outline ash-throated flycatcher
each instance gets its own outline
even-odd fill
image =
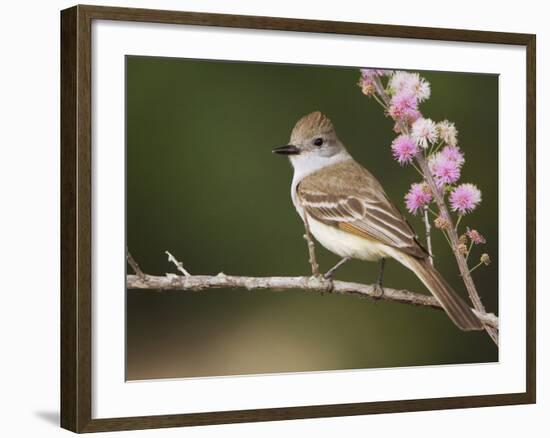
[[[274,149],[273,152],[289,156],[294,172],[291,188],[291,195],[294,206],[314,237],[326,248],[343,259],[328,273],[330,277],[336,268],[351,258],[369,261],[383,261],[388,257],[395,259],[415,273],[440,303],[452,321],[462,330],[478,330],[483,328],[480,321],[468,306],[454,291],[429,261],[429,255],[418,241],[413,230],[396,206],[390,201],[379,182],[372,174],[353,159],[337,136],[330,120],[318,111],[300,118],[291,132],[290,144]]]

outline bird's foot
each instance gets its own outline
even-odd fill
[[[333,279],[333,276],[336,271],[344,264],[351,259],[349,258],[351,257],[344,257],[334,266],[330,269],[323,275],[324,279],[331,280]]]
[[[330,293],[333,291],[334,287],[334,283],[332,277],[326,278],[323,275],[323,279],[326,283],[326,287],[325,292],[322,293]]]
[[[333,277],[334,271],[330,270],[326,273],[319,276],[320,280],[324,283],[325,287],[325,289],[322,293],[322,294],[326,293],[330,293],[333,291],[334,287],[334,282]]]
[[[379,300],[383,298],[384,294],[384,290],[382,285],[383,283],[383,278],[385,263],[385,258],[382,258],[380,261],[379,273],[377,281],[373,287],[374,296],[373,294],[374,299]]]
[[[334,284],[333,281],[332,276],[327,277],[322,274],[311,275],[309,282],[313,285],[320,290],[321,295],[332,292],[334,288]]]

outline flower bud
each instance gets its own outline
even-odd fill
[[[466,233],[467,235],[471,240],[474,244],[482,244],[486,243],[484,236],[480,234],[477,230],[468,228]]]
[[[376,90],[374,84],[372,80],[366,80],[362,78],[363,79],[360,79],[357,85],[361,88],[362,92],[367,96],[371,96],[375,91]]]
[[[488,254],[487,253],[483,253],[480,258],[480,262],[486,265],[486,266],[490,265],[491,261],[491,260]]]
[[[440,216],[436,218],[434,222],[435,227],[439,229],[446,230],[451,228],[451,225],[449,221],[443,217]]]

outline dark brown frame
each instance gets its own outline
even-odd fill
[[[531,34],[509,33],[295,19],[90,6],[80,5],[61,11],[61,426],[75,432],[91,432],[275,420],[476,407],[536,403],[536,397],[536,274],[535,134],[536,88],[535,64],[536,52],[536,36]],[[91,125],[91,20],[113,20],[261,29],[419,39],[518,45],[526,47],[527,157],[527,253],[526,392],[505,394],[327,405],[233,411],[99,419],[91,419],[92,362],[91,357],[92,337],[91,324]]]

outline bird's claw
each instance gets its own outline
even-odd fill
[[[311,277],[311,278],[319,287],[319,289],[325,289],[323,290],[322,290],[321,294],[327,293],[331,293],[333,291],[334,287],[332,276],[328,276],[322,274],[318,274]]]
[[[321,280],[323,284],[325,289],[322,293],[322,294],[326,293],[330,293],[332,292],[334,288],[334,284],[333,280],[332,275],[327,276],[326,274],[324,275],[320,275],[320,280]]]
[[[383,298],[384,294],[384,290],[383,286],[379,283],[375,283],[373,287],[373,297],[375,300],[379,300]]]

